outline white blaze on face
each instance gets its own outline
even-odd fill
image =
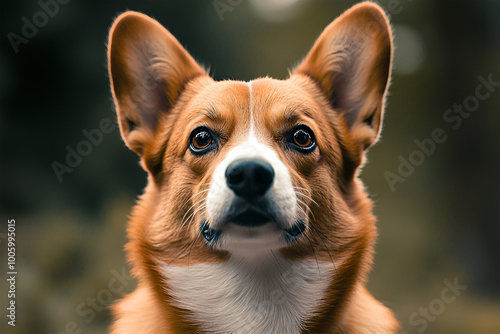
[[[227,213],[235,196],[233,192],[228,186],[226,182],[225,173],[227,168],[233,161],[244,158],[256,158],[265,160],[272,166],[275,176],[271,187],[264,196],[265,200],[278,219],[277,223],[283,228],[291,228],[296,222],[296,212],[297,200],[291,179],[288,169],[280,159],[276,152],[270,147],[258,141],[256,133],[252,102],[252,84],[248,83],[250,98],[249,104],[250,108],[250,125],[247,140],[239,145],[230,150],[225,158],[216,168],[213,174],[207,198],[207,218],[213,228],[218,229],[223,226],[219,225]]]

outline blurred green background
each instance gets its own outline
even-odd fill
[[[4,333],[105,333],[110,321],[109,312],[104,307],[135,287],[135,282],[122,274],[128,270],[124,260],[125,226],[131,207],[145,185],[146,175],[138,165],[138,158],[123,145],[118,129],[104,134],[101,142],[60,180],[53,169],[53,162],[64,164],[69,149],[75,149],[86,137],[82,131],[97,129],[103,119],[115,120],[106,67],[106,38],[113,18],[127,9],[140,11],[156,18],[170,30],[198,61],[209,66],[216,79],[249,79],[261,76],[286,77],[288,69],[301,60],[324,27],[355,1],[287,0],[127,1],[60,1],[57,9],[46,5],[52,1],[2,1],[0,5],[0,220],[0,251],[2,270],[6,272],[6,227],[8,219],[17,219],[17,320],[15,329],[7,325],[3,313],[0,330]],[[361,175],[375,203],[380,235],[369,289],[394,310],[406,333],[500,334],[500,181],[499,177],[500,87],[493,87],[489,97],[481,101],[473,99],[481,77],[500,83],[500,1],[380,0],[394,25],[396,47],[394,72],[382,140],[369,151],[369,162]],[[442,128],[447,138],[403,181],[389,186],[387,172],[397,174],[400,160],[418,156],[415,140],[428,139],[435,128]],[[447,110],[465,102],[474,110],[460,124],[443,120]],[[441,295],[447,285],[446,281],[468,286],[451,303],[443,303]],[[22,39],[25,21],[41,25],[34,30],[24,29],[29,36],[14,48],[11,42],[14,33]],[[7,283],[2,279],[0,298],[5,313]],[[422,308],[429,308],[429,320],[423,320]]]

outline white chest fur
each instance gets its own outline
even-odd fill
[[[163,271],[170,293],[175,299],[176,305],[191,311],[193,320],[201,326],[203,330],[209,333],[245,334],[250,333],[255,334],[286,333],[291,334],[300,333],[303,324],[318,308],[331,278],[333,265],[330,263],[318,264],[314,261],[302,262],[293,262],[280,257],[264,258],[257,264],[249,265],[233,257],[224,264],[198,264],[190,266],[164,266]]]

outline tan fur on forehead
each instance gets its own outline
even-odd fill
[[[220,132],[228,135],[232,135],[235,125],[242,127],[248,126],[249,119],[248,102],[248,89],[245,83],[234,81],[228,81],[216,82],[208,77],[201,77],[193,80],[189,83],[172,111],[161,116],[158,122],[158,129],[154,136],[145,149],[144,158],[146,165],[153,175],[169,173],[168,167],[175,167],[174,162],[183,157],[187,147],[187,138],[189,134],[195,127],[203,125],[211,126]],[[209,167],[205,165],[197,169],[202,173]],[[217,119],[211,119],[214,115]]]

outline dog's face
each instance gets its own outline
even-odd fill
[[[373,221],[369,205],[362,204],[364,197],[356,176],[366,149],[376,142],[380,131],[392,55],[391,32],[385,16],[374,6],[367,4],[351,9],[325,29],[306,58],[286,80],[263,78],[248,82],[232,81],[216,82],[197,64],[168,31],[151,18],[138,13],[127,12],[117,19],[112,29],[109,48],[110,72],[121,132],[126,144],[141,156],[142,165],[149,173],[152,190],[146,200],[148,213],[134,212],[135,216],[153,217],[143,222],[140,239],[164,261],[188,259],[192,262],[221,259],[229,254],[250,258],[270,250],[278,250],[290,257],[313,258],[331,261],[331,250],[339,250],[362,235],[374,236]]]
[[[313,203],[312,194],[327,196],[318,186],[323,182],[329,182],[334,186],[332,168],[340,158],[340,148],[336,146],[335,133],[329,126],[320,126],[329,122],[320,106],[306,88],[310,82],[304,78],[299,77],[286,81],[261,79],[249,82],[207,82],[185,110],[189,112],[179,117],[179,125],[172,134],[184,144],[178,151],[178,162],[175,179],[191,179],[190,185],[181,191],[192,195],[193,214],[191,228],[193,237],[200,233],[207,244],[213,248],[229,250],[233,253],[242,252],[257,253],[265,250],[281,248],[295,243],[310,224],[309,218]]]

